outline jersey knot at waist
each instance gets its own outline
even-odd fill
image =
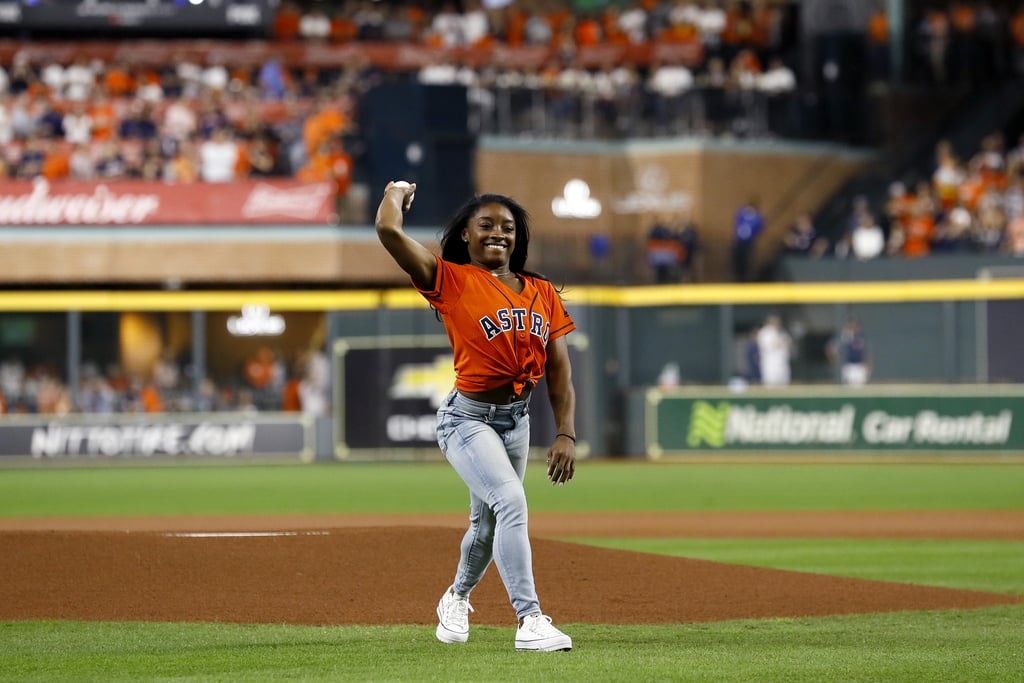
[[[483,404],[504,406],[508,405],[527,404],[533,389],[536,385],[536,380],[525,378],[522,382],[518,379],[498,387],[481,391],[469,391],[462,389],[458,389],[458,393],[462,396],[473,401]]]

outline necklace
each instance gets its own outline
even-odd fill
[[[503,278],[516,277],[514,273],[508,271],[504,272],[498,273],[492,271],[491,274],[493,276],[500,279]]]

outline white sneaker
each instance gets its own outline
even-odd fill
[[[552,625],[550,617],[542,614],[527,615],[516,631],[515,646],[517,650],[540,651],[567,651],[572,649],[572,642],[571,638]]]
[[[469,622],[468,613],[474,611],[467,597],[459,596],[454,593],[454,585],[445,592],[440,600],[436,610],[439,621],[436,631],[436,637],[441,641],[447,643],[462,643],[467,642],[469,634]]]

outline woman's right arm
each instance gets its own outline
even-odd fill
[[[403,232],[403,212],[410,208],[416,185],[396,185],[393,181],[388,183],[376,214],[375,226],[380,241],[396,262],[410,277],[417,287],[427,291],[434,287],[437,270],[437,262],[434,254],[421,244]]]

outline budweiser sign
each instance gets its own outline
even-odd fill
[[[111,190],[107,185],[100,184],[84,190],[65,192],[51,192],[51,185],[44,179],[37,179],[27,194],[0,194],[0,224],[6,225],[71,224],[91,225],[100,224],[112,224],[116,225],[144,223],[160,209],[160,199],[156,194],[119,193]]]
[[[0,183],[0,226],[77,225],[218,225],[261,224],[325,224],[332,220],[334,188],[330,183],[303,183],[292,180],[268,181],[241,181],[230,183],[167,184],[159,181],[117,181],[94,183],[37,179],[33,181],[9,181]]]
[[[304,222],[314,220],[332,193],[332,187],[326,183],[311,184],[294,187],[278,187],[261,182],[253,188],[241,209],[243,218],[250,219],[276,216],[293,218]]]

